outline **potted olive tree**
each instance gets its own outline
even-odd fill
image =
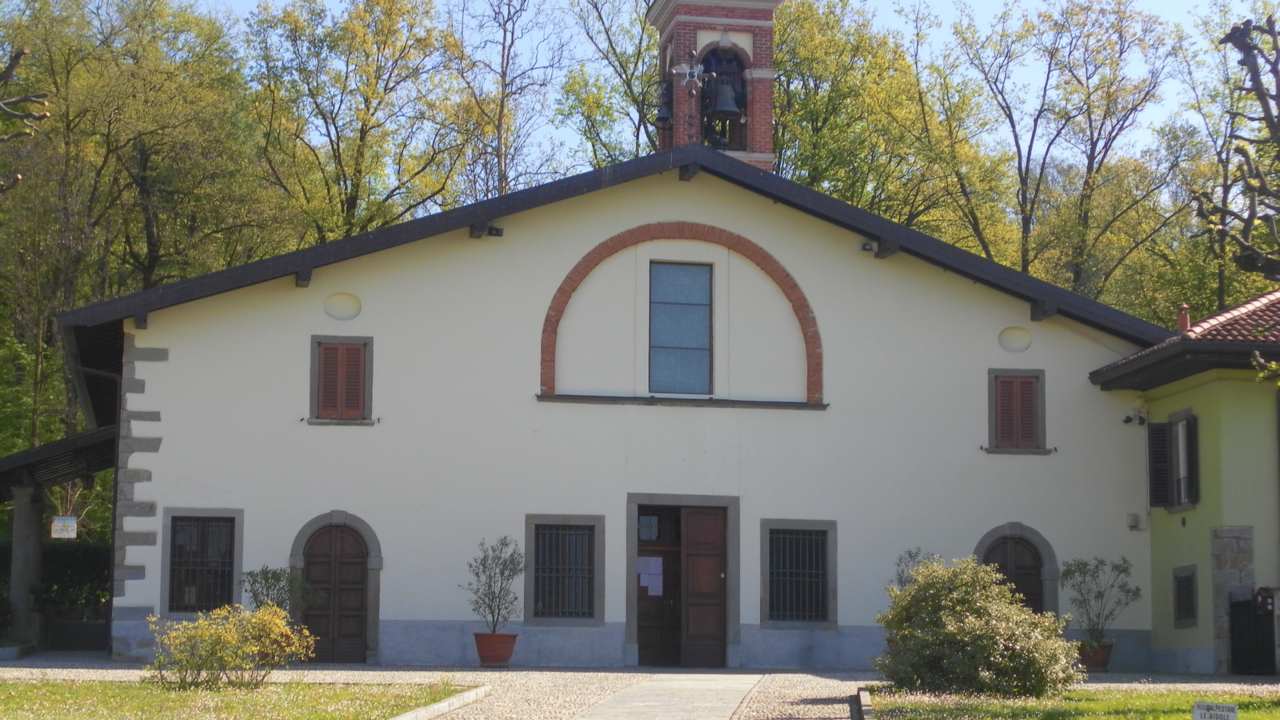
[[[473,633],[480,664],[485,667],[506,667],[515,649],[517,634],[499,633],[499,629],[508,622],[517,605],[518,597],[513,588],[514,581],[524,573],[524,557],[517,543],[507,535],[491,544],[482,539],[479,545],[479,553],[467,563],[470,580],[462,587],[470,593],[472,610],[486,623],[489,633]]]
[[[1131,584],[1132,565],[1123,555],[1117,563],[1097,556],[1091,560],[1079,558],[1067,562],[1062,569],[1060,583],[1071,593],[1070,604],[1074,612],[1073,621],[1085,631],[1085,638],[1080,647],[1081,663],[1090,671],[1105,671],[1110,663],[1113,641],[1106,639],[1106,632],[1122,611],[1142,597],[1140,588]]]

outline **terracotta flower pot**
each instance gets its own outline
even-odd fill
[[[1112,641],[1103,641],[1097,644],[1084,643],[1080,644],[1080,659],[1088,672],[1106,672],[1110,661],[1113,645]]]
[[[475,644],[482,667],[507,667],[514,651],[517,635],[504,633],[474,633]]]

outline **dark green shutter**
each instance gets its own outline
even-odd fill
[[[1189,504],[1197,504],[1200,499],[1200,466],[1198,448],[1198,425],[1196,416],[1192,415],[1185,419],[1186,429],[1186,455],[1188,466],[1186,471],[1188,479],[1187,483],[1188,495],[1186,499]]]
[[[1166,423],[1148,423],[1149,494],[1151,507],[1166,507],[1171,504],[1172,476],[1172,467],[1170,425]]]

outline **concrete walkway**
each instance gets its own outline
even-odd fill
[[[764,676],[759,674],[700,673],[660,675],[622,689],[578,716],[580,720],[730,720],[752,690]]]

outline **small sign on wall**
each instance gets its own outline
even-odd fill
[[[77,536],[77,516],[54,516],[51,525],[51,537],[54,539],[65,539],[74,540]]]
[[[1193,720],[1237,720],[1237,706],[1233,705],[1202,703],[1196,703],[1193,710]]]

